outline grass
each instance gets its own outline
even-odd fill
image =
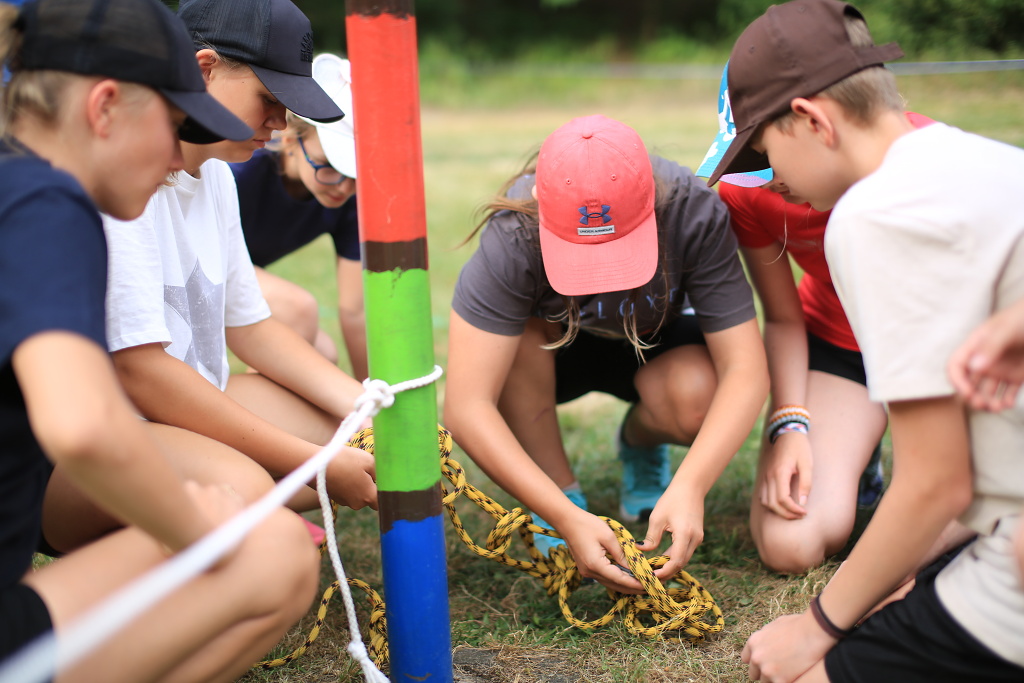
[[[706,537],[687,570],[713,594],[726,617],[724,633],[698,647],[667,639],[653,641],[632,636],[619,621],[592,633],[569,628],[539,582],[517,571],[474,556],[446,527],[452,641],[459,662],[467,650],[486,649],[486,658],[469,668],[487,681],[746,681],[740,650],[750,633],[780,614],[802,609],[835,569],[834,561],[803,576],[785,577],[771,573],[759,563],[746,525],[758,436],[756,429],[706,500]],[[476,222],[476,211],[552,130],[577,114],[605,113],[635,127],[653,151],[695,168],[717,129],[715,114],[717,82],[597,78],[547,81],[504,71],[489,77],[462,74],[452,87],[459,92],[444,93],[444,80],[425,83],[422,128],[436,362],[445,366],[448,307],[458,271],[474,246],[457,247]],[[1024,101],[1024,72],[900,77],[911,109],[971,131],[1024,147],[1019,103]],[[560,415],[570,456],[596,512],[615,516],[618,476],[611,439],[625,406],[614,399],[591,394],[565,406]],[[307,653],[290,665],[270,672],[252,671],[244,682],[304,683],[363,680],[345,652],[348,630],[340,600],[331,604],[325,629]],[[337,527],[347,572],[381,589],[380,555],[376,516],[370,511],[342,510]],[[336,335],[331,247],[322,239],[276,264],[272,270],[311,289],[321,300],[324,328]],[[509,508],[516,504],[487,480],[458,448],[453,456],[467,468],[470,481]],[[491,525],[486,514],[462,503],[460,511],[473,538],[482,539]],[[302,642],[313,620],[310,614],[282,642],[274,656],[285,654]],[[573,605],[603,611],[605,598],[596,586],[575,594]],[[322,580],[326,586],[334,576],[325,561]],[[438,388],[439,402],[444,399],[443,378]],[[643,528],[632,526],[633,535],[643,535]],[[956,177],[941,179],[955,188]],[[684,450],[673,450],[677,462]]]

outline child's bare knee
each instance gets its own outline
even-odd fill
[[[761,560],[766,566],[774,571],[785,574],[801,574],[823,563],[826,557],[825,541],[814,534],[809,534],[806,528],[796,533],[774,533],[766,531],[762,534],[758,549]]]
[[[278,611],[299,617],[308,610],[319,581],[320,556],[306,526],[297,514],[288,510],[280,509],[252,531],[244,546],[245,558],[245,580],[250,591],[256,591],[263,611]]]

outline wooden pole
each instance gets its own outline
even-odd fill
[[[391,384],[428,375],[434,368],[431,307],[428,272],[415,15],[412,0],[348,0],[346,4],[346,32],[352,71],[358,176],[358,206],[367,317],[367,335],[370,376]],[[451,645],[437,431],[436,389],[434,385],[397,394],[394,406],[374,417],[376,465],[391,681],[453,681]]]

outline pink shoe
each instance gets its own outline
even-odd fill
[[[309,533],[315,545],[319,546],[324,540],[326,536],[326,532],[324,528],[317,525],[302,517],[302,520],[306,526]]]

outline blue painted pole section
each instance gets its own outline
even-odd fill
[[[383,576],[386,589],[386,613],[392,681],[428,680],[433,681],[452,681],[452,668],[448,614],[448,589],[445,571],[431,571],[445,561],[443,546],[439,555],[435,539],[444,535],[444,518],[440,515],[413,522],[396,522],[393,528],[382,536],[382,555],[388,559],[383,566]],[[444,615],[442,620],[431,616]]]

